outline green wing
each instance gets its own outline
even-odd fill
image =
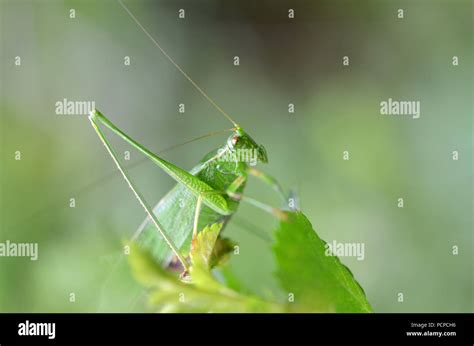
[[[197,199],[189,190],[182,185],[178,184],[155,206],[153,210],[159,221],[178,249],[182,252],[188,252],[192,235],[192,231],[194,220],[194,215]],[[171,256],[171,251],[169,247],[152,223],[148,222],[137,239],[139,244],[147,249],[160,262],[168,262]],[[222,220],[226,217],[218,214],[206,206],[202,206],[198,229],[202,229],[207,224]]]

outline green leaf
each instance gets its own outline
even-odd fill
[[[199,286],[216,291],[217,292],[228,293],[232,291],[223,285],[214,278],[211,272],[211,264],[219,262],[219,258],[215,258],[215,246],[223,223],[217,223],[206,227],[200,232],[193,241],[190,255],[192,262],[190,269],[191,279],[193,283]]]
[[[190,254],[191,259],[194,265],[199,262],[206,268],[210,269],[223,264],[227,261],[230,256],[230,252],[232,252],[236,243],[229,239],[220,237],[219,233],[223,225],[222,223],[216,223],[204,228],[196,237],[193,241],[192,248]]]
[[[196,239],[193,240],[190,255],[193,265],[201,265],[205,268],[210,269],[211,267],[211,258],[220,230],[222,227],[222,223],[216,223],[209,226],[205,227],[202,231],[197,234]]]
[[[191,266],[192,282],[186,283],[180,280],[177,276],[167,272],[153,259],[152,255],[146,252],[136,245],[132,245],[129,257],[129,262],[135,277],[140,283],[151,290],[149,302],[154,311],[165,312],[284,312],[285,306],[276,303],[263,300],[255,296],[241,294],[219,283],[212,275],[208,267],[204,266],[204,262],[201,257],[197,256],[199,265]],[[199,253],[206,254],[203,247]],[[200,239],[209,239],[206,235]]]
[[[308,219],[301,212],[288,212],[288,220],[281,221],[275,235],[276,241],[273,249],[277,262],[276,275],[287,294],[294,294],[294,310],[298,311],[327,312],[370,312],[371,308],[362,289],[346,266],[344,266],[336,256],[326,256],[325,242],[319,238]]]

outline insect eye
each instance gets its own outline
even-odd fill
[[[239,136],[234,136],[232,139],[232,144],[234,145],[238,142]]]

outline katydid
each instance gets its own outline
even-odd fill
[[[244,161],[228,161],[220,160],[224,155],[241,150],[255,150],[257,162],[267,162],[267,155],[263,146],[259,145],[241,128],[236,128],[224,146],[208,153],[198,165],[188,172],[161,158],[147,149],[123,132],[98,111],[94,109],[89,117],[92,124],[127,182],[147,213],[148,217],[133,237],[148,248],[160,261],[167,261],[172,250],[186,270],[186,261],[181,254],[182,248],[188,247],[190,238],[206,225],[217,222],[227,222],[232,214],[236,211],[241,199],[280,217],[285,217],[279,210],[242,195],[248,174],[252,174],[271,184],[280,192],[281,189],[274,179],[266,174],[251,167]],[[148,157],[174,179],[179,182],[152,210],[138,192],[130,178],[120,163],[114,151],[99,126],[101,124],[106,126]],[[157,234],[154,228],[158,229],[162,238]]]
[[[224,145],[210,152],[189,172],[163,159],[146,148],[121,130],[96,109],[90,113],[89,120],[134,194],[148,215],[132,238],[148,249],[154,257],[165,265],[169,264],[173,254],[180,262],[186,272],[188,268],[187,260],[183,254],[188,251],[193,237],[206,226],[220,221],[225,225],[236,211],[241,199],[281,218],[286,215],[280,210],[243,195],[244,188],[249,174],[260,178],[278,191],[283,199],[285,198],[281,188],[274,178],[249,165],[249,161],[236,154],[243,153],[254,155],[254,162],[266,163],[268,161],[266,149],[254,141],[246,131],[229,117],[174,61],[161,47],[123,3],[118,1],[132,18],[177,69],[192,83],[194,87],[234,125],[232,132]],[[101,128],[101,124],[111,130],[146,156],[177,182],[176,186],[165,195],[153,209],[148,204],[135,187],[135,185],[123,167]]]

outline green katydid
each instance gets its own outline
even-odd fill
[[[254,150],[258,162],[267,162],[267,155],[263,146],[259,145],[241,128],[236,128],[223,147],[210,152],[198,165],[188,172],[159,157],[141,145],[118,128],[98,111],[94,109],[89,118],[94,128],[130,187],[148,214],[148,217],[132,238],[138,239],[140,243],[145,244],[159,260],[167,260],[171,251],[176,255],[186,270],[187,264],[180,252],[182,247],[189,245],[190,236],[194,235],[206,225],[217,222],[227,222],[232,214],[236,211],[240,200],[246,201],[264,210],[272,213],[280,217],[285,217],[279,209],[270,207],[258,201],[242,195],[248,174],[252,174],[271,184],[280,192],[281,189],[274,179],[266,174],[251,167],[244,161],[224,161],[219,159],[225,155],[240,150]],[[174,179],[179,183],[152,209],[143,198],[120,163],[116,155],[99,125],[104,125],[147,156]],[[158,236],[154,228],[158,229],[164,241]],[[180,205],[181,201],[185,203]]]
[[[253,155],[253,163],[259,162],[266,163],[268,159],[265,148],[257,143],[238,125],[187,75],[161,47],[123,3],[118,1],[137,24],[178,70],[192,83],[194,87],[234,125],[231,135],[223,146],[209,153],[189,172],[161,158],[127,135],[96,109],[91,112],[89,118],[99,137],[138,200],[148,215],[133,237],[137,241],[148,249],[158,260],[167,264],[173,253],[181,263],[185,272],[188,268],[187,260],[183,255],[189,248],[192,238],[207,225],[218,222],[227,223],[236,211],[241,200],[252,204],[279,217],[285,217],[284,212],[243,195],[244,188],[249,174],[259,177],[278,191],[283,199],[284,194],[275,179],[249,165],[248,158]],[[179,183],[152,209],[140,194],[129,176],[122,166],[101,128],[100,124],[106,127],[144,154]],[[244,160],[236,153],[243,152]]]

